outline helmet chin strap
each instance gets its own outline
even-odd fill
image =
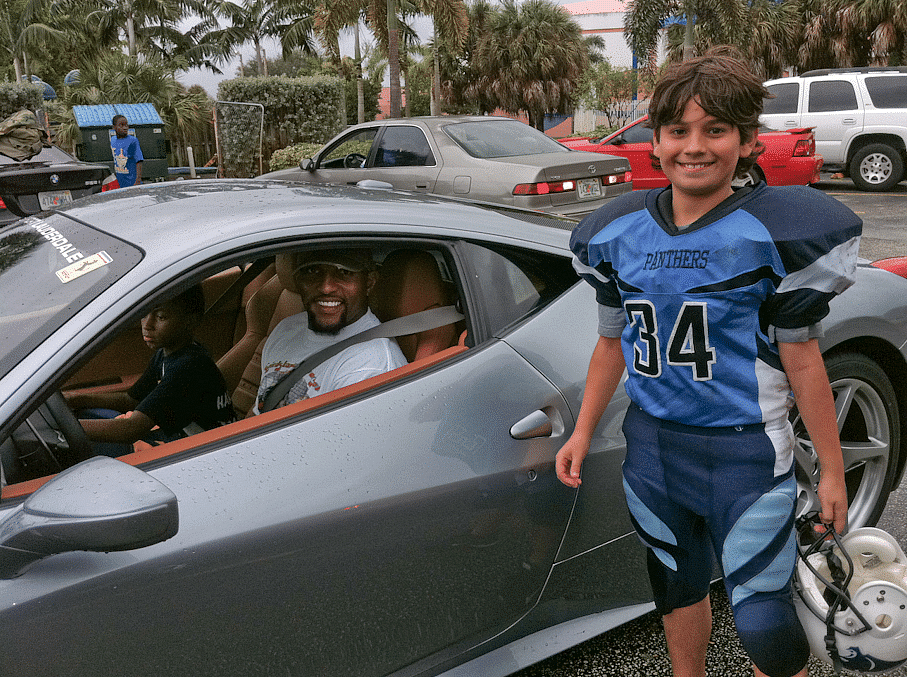
[[[843,608],[843,598],[827,587],[823,596],[829,605],[829,609],[826,618],[826,627],[827,631],[825,639],[826,648],[832,661],[832,665],[836,675],[841,675],[843,666],[837,647],[836,632],[834,622],[835,615]],[[846,551],[840,548],[850,563],[849,574],[845,572],[840,559],[835,553],[833,548],[827,546],[824,553],[835,586],[849,597],[848,587],[853,570],[853,563]],[[839,540],[833,526],[830,526],[836,542]]]
[[[837,646],[835,619],[837,613],[849,606],[864,626],[864,630],[870,630],[870,625],[851,601],[848,588],[854,574],[854,563],[850,555],[843,546],[840,536],[832,525],[824,525],[826,533],[815,533],[814,526],[819,523],[817,514],[801,517],[798,521],[798,534],[802,540],[813,539],[807,548],[803,549],[798,548],[799,555],[814,574],[819,575],[808,558],[818,552],[825,557],[832,579],[823,593],[823,597],[828,605],[828,611],[824,619],[827,631],[825,638],[826,649],[836,675],[842,674],[843,665]],[[846,569],[835,551],[835,544],[847,562]],[[830,534],[833,540],[827,539]]]

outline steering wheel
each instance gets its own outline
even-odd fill
[[[367,160],[365,156],[359,153],[354,152],[345,156],[344,161],[344,167],[349,168],[360,168],[364,166]]]
[[[87,435],[60,392],[56,391],[48,397],[43,406],[52,418],[51,425],[64,437],[68,447],[66,458],[57,459],[62,464],[64,468],[86,459],[92,456],[92,444]],[[60,448],[59,444],[52,443],[48,446]]]

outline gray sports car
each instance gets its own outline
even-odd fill
[[[593,290],[575,277],[567,244],[571,223],[539,214],[390,191],[252,181],[215,180],[164,184],[95,196],[10,226],[0,236],[0,456],[5,480],[0,507],[0,672],[4,676],[124,675],[505,675],[652,609],[642,547],[633,533],[621,488],[623,392],[607,407],[578,492],[557,482],[553,455],[572,430],[598,325]],[[300,297],[286,288],[272,261],[281,253],[325,246],[371,246],[382,268],[371,303],[385,320],[439,305],[460,311],[441,326],[416,332],[404,352],[419,356],[402,368],[359,384],[159,446],[144,446],[116,459],[96,455],[59,391],[119,391],[131,384],[150,358],[137,322],[152,306],[197,282],[206,290],[207,308],[198,336],[217,359],[241,415],[250,407],[260,373],[255,351],[277,320],[300,309]],[[873,523],[904,468],[900,442],[907,415],[907,279],[866,264],[855,287],[834,301],[822,343],[835,392],[851,493],[851,526]],[[813,506],[814,461],[806,438],[800,448],[801,510]]]
[[[361,181],[381,181],[397,189],[461,197],[533,209],[577,218],[590,213],[614,197],[632,189],[630,163],[625,158],[569,149],[545,134],[513,118],[484,116],[437,116],[382,120],[352,126],[331,140],[312,159],[304,159],[298,168],[271,172],[264,177],[308,183],[354,185]]]

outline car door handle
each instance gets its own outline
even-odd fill
[[[543,410],[537,410],[513,425],[510,430],[511,437],[515,439],[529,439],[547,437],[551,437],[554,431],[554,426],[550,416]]]
[[[846,118],[842,120],[842,124],[849,125],[855,125],[856,123],[856,119],[852,118]]]

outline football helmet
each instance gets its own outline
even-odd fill
[[[806,634],[813,654],[833,666],[839,672],[841,668],[867,674],[879,674],[896,669],[907,662],[907,558],[898,543],[886,531],[866,526],[840,537],[832,530],[833,539],[816,538],[810,546],[801,546],[794,576],[794,601],[798,616]]]

